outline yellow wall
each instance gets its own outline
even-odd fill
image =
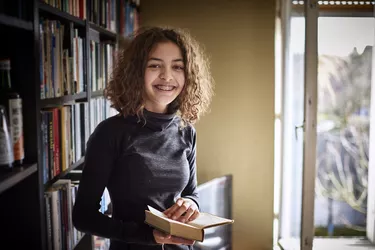
[[[234,207],[233,214],[235,222],[234,227],[234,250],[263,249],[272,249],[273,195],[273,171],[274,101],[274,40],[275,0],[256,0],[141,0],[142,11],[141,16],[143,25],[166,25],[176,27],[187,28],[205,47],[207,52],[210,57],[213,76],[216,82],[215,94],[212,104],[210,113],[203,117],[197,125],[197,155],[198,179],[200,183],[222,175],[230,173],[234,175]]]

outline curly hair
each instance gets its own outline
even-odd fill
[[[120,41],[118,53],[114,63],[113,71],[104,92],[105,97],[111,102],[111,107],[116,109],[119,113],[125,116],[132,115],[143,116],[144,102],[143,98],[144,88],[144,77],[149,54],[156,44],[170,41],[176,44],[180,49],[183,56],[185,80],[185,86],[180,94],[173,102],[168,105],[168,113],[176,113],[180,116],[183,123],[189,123],[193,124],[208,110],[213,94],[213,79],[210,72],[209,63],[202,49],[197,42],[190,36],[188,32],[178,29],[155,27],[140,29],[127,39]]]

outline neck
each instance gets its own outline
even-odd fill
[[[155,113],[166,114],[168,109],[167,110],[167,106],[161,105],[151,105],[146,103],[145,105],[145,109],[151,112]]]

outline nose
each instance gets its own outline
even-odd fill
[[[170,69],[166,68],[164,68],[161,72],[159,77],[163,80],[169,82],[171,81],[173,77],[172,75],[172,71]]]

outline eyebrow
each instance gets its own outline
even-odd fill
[[[159,61],[163,61],[163,60],[159,58],[151,57],[151,59],[150,57],[148,61],[152,60]],[[174,62],[183,62],[183,59],[181,58],[172,60]]]

